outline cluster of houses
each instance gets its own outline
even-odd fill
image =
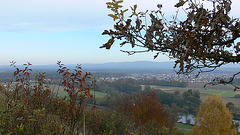
[[[175,73],[168,73],[156,74],[152,74],[148,73],[150,74],[134,74],[125,76],[117,77],[101,77],[97,80],[102,80],[110,82],[120,79],[133,79],[137,80],[142,79],[150,79],[155,78],[159,80],[164,80],[168,81],[173,80],[178,81],[182,81],[190,83],[201,82],[205,82],[203,83],[209,82],[216,78],[217,77],[224,78],[228,78],[232,77],[232,74],[224,73],[204,73],[200,74],[197,78],[195,74],[189,75],[179,75]],[[239,78],[240,76],[236,77]]]

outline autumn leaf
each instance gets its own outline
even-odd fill
[[[182,6],[188,1],[181,0],[180,2],[175,5],[176,8],[177,6],[177,8]]]
[[[193,129],[198,134],[221,134],[232,135],[236,135],[237,131],[233,128],[231,127],[233,126],[232,123],[233,117],[232,115],[226,107],[226,106],[220,96],[212,95],[211,96],[207,96],[202,102],[197,116],[195,120],[195,124],[196,123]]]
[[[117,15],[109,14],[107,15],[110,17],[112,17],[114,21],[117,19],[118,19]]]

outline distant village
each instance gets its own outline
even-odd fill
[[[178,81],[182,81],[190,83],[197,83],[195,82],[202,83],[200,82],[206,83],[211,81],[217,77],[222,78],[228,78],[232,77],[232,74],[226,73],[203,73],[196,77],[196,74],[188,75],[179,75],[175,73],[168,73],[156,74],[152,74],[148,73],[150,74],[133,74],[125,76],[117,77],[101,77],[98,79],[99,81],[102,80],[110,82],[120,79],[133,79],[137,80],[144,79],[150,79],[155,78],[159,80],[164,80],[168,81],[173,80]],[[238,78],[240,78],[240,76],[235,77]]]

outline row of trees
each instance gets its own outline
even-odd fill
[[[182,115],[191,115],[196,116],[198,112],[199,106],[201,102],[200,98],[200,94],[198,90],[196,90],[192,91],[191,89],[182,93],[181,93],[178,91],[177,91],[174,93],[169,93],[162,91],[152,89],[148,88],[146,88],[156,92],[159,98],[162,102],[164,104],[171,108],[175,108],[172,106],[177,106],[179,111]]]
[[[156,78],[153,78],[149,79],[141,79],[136,81],[138,84],[143,85],[154,85],[163,86],[178,87],[186,87],[188,83],[187,82],[172,80],[160,80]]]
[[[116,91],[128,93],[132,93],[141,91],[142,90],[140,85],[136,83],[136,80],[132,79],[119,79],[112,82],[109,82],[101,80],[101,81],[97,83],[97,86],[95,90],[97,91],[104,92],[108,93]]]
[[[162,80],[158,80],[157,78],[154,78],[150,79],[142,79],[138,80],[132,79],[120,79],[110,82],[105,81],[101,80],[101,81],[97,83],[96,91],[106,92],[115,91],[117,90],[121,92],[130,93],[139,92],[143,90],[141,86],[142,85],[157,85],[162,86],[179,87],[186,87],[187,85],[187,83],[185,82],[172,80],[168,81]]]

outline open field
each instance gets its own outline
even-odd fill
[[[225,90],[227,91],[219,90],[202,90],[201,93],[209,94],[210,95],[214,94],[218,95],[222,97],[233,97],[237,94],[236,93],[235,91],[231,91],[227,90],[229,91]]]
[[[201,99],[204,99],[207,95],[211,95],[214,94],[218,95],[222,97],[225,103],[232,102],[235,104],[240,106],[240,98],[234,98],[235,95],[240,93],[240,90],[236,91],[234,91],[234,88],[232,86],[228,85],[216,85],[212,86],[208,85],[204,88],[205,83],[189,83],[187,87],[183,88],[184,87],[178,87],[160,86],[152,86],[150,87],[154,88],[170,93],[174,93],[175,91],[179,91],[181,93],[190,89],[194,90],[198,90],[200,91],[200,95]]]
[[[188,84],[187,88],[194,89],[201,89],[210,90],[208,89],[217,90],[225,90],[223,91],[228,90],[234,90],[234,88],[227,85],[212,85],[214,86],[210,85],[206,85],[205,89],[204,87],[205,83],[188,83]]]
[[[183,131],[186,132],[191,131],[193,127],[193,125],[186,124],[182,123],[175,123],[176,125],[177,130]]]
[[[55,93],[56,91],[57,95],[58,96],[66,96],[67,94],[67,92],[65,92],[63,87],[61,86],[56,85],[53,85],[49,87],[54,90]],[[96,98],[101,98],[107,95],[107,93],[106,93],[95,91],[95,94]],[[94,94],[94,91],[91,90],[90,93],[93,94]]]
[[[165,91],[177,90],[181,91],[184,90],[185,92],[186,88],[182,87],[177,87],[163,86],[152,86],[150,87],[155,88]]]
[[[95,91],[95,94],[96,98],[102,98],[108,94],[106,93]],[[62,97],[67,95],[67,92],[63,91],[59,91],[58,93],[57,91],[57,96]],[[94,91],[90,91],[90,92],[93,96],[94,92]]]

